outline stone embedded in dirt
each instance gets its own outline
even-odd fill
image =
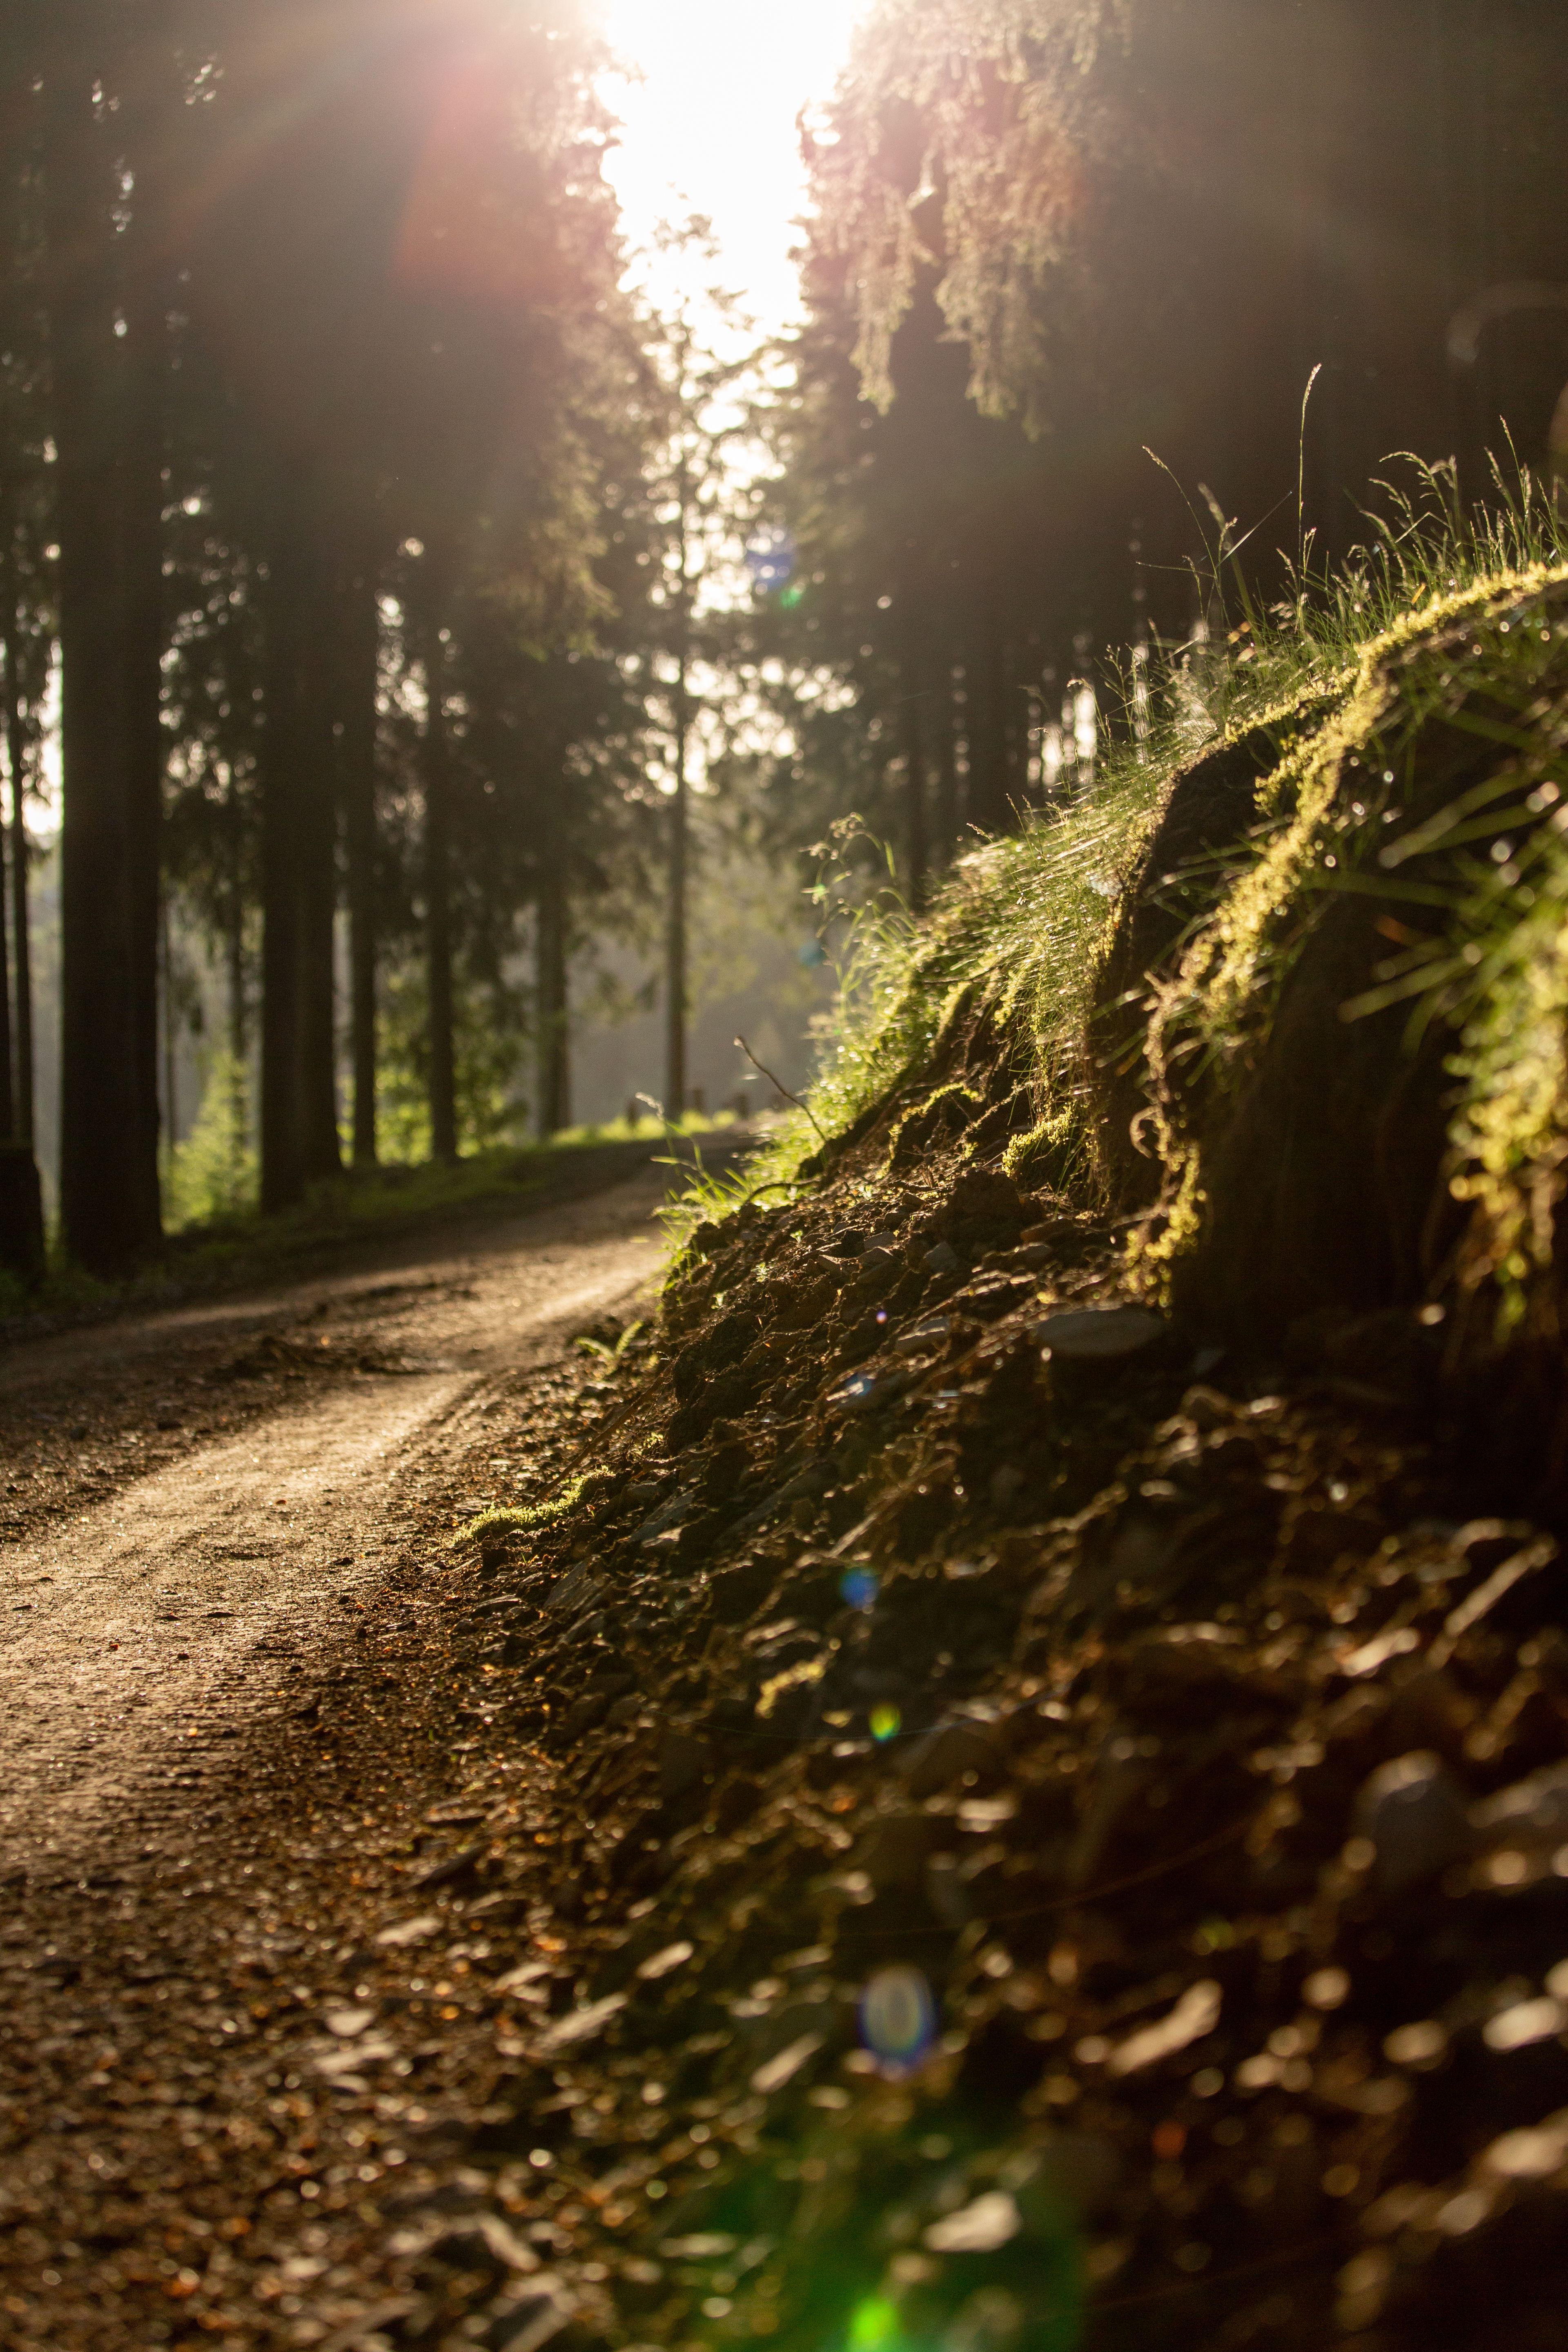
[[[329,2032],[342,2041],[351,2041],[361,2035],[374,2022],[375,2011],[370,2009],[344,2007],[326,2011],[323,2021]]]
[[[682,1940],[665,1947],[642,1962],[636,1971],[639,1980],[655,1983],[687,1963],[694,1955],[695,1948],[690,1942]]]
[[[963,1167],[953,1181],[949,1197],[952,1209],[960,1217],[985,1221],[1020,1229],[1026,1213],[1022,1197],[1015,1181],[1003,1171],[971,1162]]]
[[[593,1564],[587,1560],[580,1560],[571,1566],[550,1594],[545,1605],[551,1613],[564,1616],[583,1608],[598,1598],[602,1588],[602,1580]]]
[[[915,1375],[908,1370],[898,1370],[878,1375],[868,1372],[856,1373],[827,1400],[830,1407],[847,1415],[863,1414],[895,1401],[906,1392]]]
[[[678,1493],[668,1500],[633,1533],[633,1541],[647,1545],[678,1528],[695,1507],[692,1497]]]
[[[751,2078],[750,2087],[754,2094],[764,2097],[771,2096],[785,2087],[802,2069],[824,2047],[824,2035],[809,2032],[799,2037],[755,2070]]]
[[[872,1245],[861,1254],[858,1261],[858,1281],[868,1286],[878,1277],[890,1274],[901,1264],[901,1256],[896,1246]]]
[[[921,2241],[931,2252],[953,2254],[983,2254],[996,2252],[1020,2234],[1024,2221],[1014,2196],[1005,2190],[986,2191],[968,2205],[929,2226]]]
[[[1464,1792],[1442,1760],[1434,1751],[1415,1751],[1380,1767],[1366,1781],[1357,1796],[1352,1823],[1355,1833],[1370,1842],[1376,1853],[1372,1882],[1378,1894],[1393,1898],[1431,1880],[1472,1851],[1473,1835]]]
[[[1478,1623],[1498,1622],[1518,1588],[1558,1564],[1559,1548],[1552,1537],[1538,1537],[1514,1549],[1486,1578],[1482,1584],[1454,1609],[1445,1622],[1443,1643],[1437,1645],[1438,1663],[1444,1663],[1450,1648]],[[1484,1559],[1489,1546],[1477,1546]]]
[[[1489,1850],[1507,1845],[1528,1850],[1552,1849],[1568,1843],[1568,1762],[1547,1768],[1472,1807],[1469,1820],[1482,1845]]]
[[[1135,2032],[1115,2047],[1107,2063],[1111,2076],[1126,2076],[1177,2054],[1213,2032],[1220,2021],[1223,1996],[1219,1982],[1205,1979],[1189,1987],[1164,2018]]]
[[[1501,2135],[1488,2147],[1480,2159],[1480,2169],[1502,2180],[1521,2181],[1545,2180],[1568,2163],[1568,2113],[1537,2126],[1517,2129]]]
[[[1157,1347],[1169,1337],[1171,1328],[1164,1318],[1150,1309],[1131,1305],[1107,1305],[1068,1310],[1048,1316],[1034,1326],[1030,1337],[1056,1360],[1069,1365],[1112,1364],[1129,1360]]]
[[[923,1262],[929,1273],[937,1276],[951,1275],[959,1272],[962,1263],[955,1250],[946,1242],[939,1242],[926,1252]]]
[[[896,1351],[902,1355],[916,1356],[935,1350],[946,1340],[952,1328],[951,1318],[943,1317],[931,1319],[900,1335],[895,1343]]]
[[[531,1899],[504,1890],[483,1895],[471,1905],[465,1916],[468,1920],[488,1926],[505,1926],[516,1924],[528,1916],[532,1906]]]
[[[1557,2038],[1568,2023],[1568,2011],[1562,2003],[1548,1995],[1511,2004],[1488,2020],[1482,2032],[1487,2048],[1502,2054]]]
[[[626,2003],[627,1994],[618,1991],[591,2004],[569,2011],[537,2039],[533,2053],[541,2060],[552,2058],[570,2049],[580,2047],[599,2037]]]
[[[533,1997],[532,1989],[542,1985],[552,1974],[549,1961],[535,1959],[521,1963],[496,1979],[490,1988],[491,1992],[497,1995]]]
[[[411,1887],[416,1891],[429,1892],[444,1886],[454,1886],[473,1874],[488,1849],[482,1841],[465,1846],[450,1856],[434,1864],[410,1881]]]
[[[484,2339],[500,2352],[539,2352],[571,2324],[574,2307],[568,2291],[561,2281],[542,2275],[532,2280],[527,2295],[510,2304],[490,2326]]]
[[[500,2216],[482,2210],[456,2221],[434,2218],[399,2231],[388,2243],[389,2254],[437,2261],[461,2270],[512,2271],[524,2275],[540,2271],[540,2259]]]
[[[424,1914],[392,1925],[377,1933],[374,1938],[376,1945],[391,1948],[399,1948],[411,1946],[424,1940],[439,1930],[442,1923],[437,1914]]]
[[[397,2058],[396,2045],[384,2035],[367,2033],[361,2039],[330,2047],[314,2059],[314,2071],[336,2090],[363,2094],[369,2089],[368,2071]]]

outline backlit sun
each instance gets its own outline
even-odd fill
[[[610,165],[634,242],[660,219],[695,211],[710,215],[722,250],[721,274],[763,329],[776,327],[797,310],[797,287],[788,257],[804,192],[795,125],[799,110],[827,99],[847,53],[862,0],[605,0],[604,22],[619,58],[642,72],[642,83],[613,89],[610,101],[625,123],[622,145]]]

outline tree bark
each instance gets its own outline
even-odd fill
[[[340,618],[319,509],[311,519],[313,548],[310,641],[304,649],[302,727],[304,764],[298,794],[297,885],[299,895],[300,1126],[303,1171],[307,1182],[329,1180],[342,1171],[338,1116],[335,948],[337,894],[337,782],[333,723],[336,691],[334,641]]]
[[[347,862],[347,898],[350,929],[352,1057],[353,1090],[353,1162],[357,1169],[374,1168],[377,1158],[376,1108],[377,1041],[375,884],[377,714],[379,620],[374,567],[367,562],[345,584],[340,751]]]
[[[446,563],[433,552],[425,558],[422,656],[427,706],[422,749],[422,780],[424,794],[424,874],[428,1004],[428,1083],[432,1158],[449,1164],[458,1159],[450,888],[449,751],[447,719],[447,648],[442,636],[447,599]]]
[[[162,972],[162,1042],[163,1075],[162,1096],[163,1131],[171,1155],[180,1139],[177,1093],[177,1034],[175,975],[169,906],[166,897],[161,906],[159,921]]]
[[[536,993],[538,1033],[538,1079],[537,1131],[542,1140],[571,1124],[567,897],[561,827],[554,813],[546,811],[542,842],[536,933]]]
[[[17,1134],[12,1038],[9,939],[10,922],[6,908],[4,825],[0,821],[0,1141],[16,1141]],[[5,667],[9,673],[8,646]]]
[[[12,793],[12,826],[9,830],[9,923],[0,909],[0,1062],[5,1066],[0,1091],[0,1134],[28,1149],[33,1145],[33,1000],[28,947],[28,839],[26,835],[26,688],[24,653],[26,614],[16,572],[28,509],[28,486],[11,476],[0,488],[0,700],[5,753]],[[28,341],[28,291],[23,282],[26,245],[24,183],[33,162],[37,113],[33,88],[33,39],[14,21],[5,28],[5,87],[0,90],[5,161],[0,164],[0,332],[12,352]],[[16,981],[12,991],[5,956],[8,929]],[[15,446],[4,455],[14,467],[22,453]],[[5,858],[0,858],[0,896],[5,896]],[[5,807],[0,807],[0,840],[5,840]]]
[[[163,7],[155,6],[136,47],[129,125],[135,176],[132,221],[123,235],[122,291],[123,443],[121,460],[123,664],[128,914],[137,1129],[129,1178],[137,1190],[139,1217],[154,1232],[159,1224],[158,992],[164,740],[162,717],[163,658],[167,640],[163,514],[170,352],[168,316],[173,292],[168,226],[168,180],[172,122],[183,111]]]
[[[10,875],[15,982],[14,1015],[16,1051],[13,1087],[13,1130],[17,1141],[31,1148],[34,1139],[35,1087],[28,886],[29,850],[25,816],[26,757],[25,724],[16,670],[16,613],[8,600],[6,641],[4,650],[5,678],[5,731],[11,793],[11,852]]]
[[[231,1189],[238,1195],[249,1129],[248,1045],[249,1034],[247,1002],[245,943],[245,898],[241,819],[232,772],[227,788],[226,815],[230,830],[231,868],[226,944],[230,1112]]]
[[[687,1107],[687,1021],[688,1017],[687,918],[689,848],[689,804],[687,774],[689,721],[685,661],[682,657],[677,689],[676,762],[675,789],[670,800],[666,956],[666,1003],[667,1032],[665,1110],[667,1118],[679,1123]]]
[[[89,30],[75,9],[55,33],[45,90],[45,188],[56,513],[62,697],[60,1206],[67,1249],[93,1273],[119,1275],[157,1242],[156,1192],[142,1166],[152,1128],[141,1090],[145,1064],[136,1012],[143,989],[133,908],[123,549],[123,375],[115,331],[117,293],[112,226],[113,157],[94,110],[94,62]]]
[[[935,677],[932,705],[935,737],[935,809],[934,828],[939,859],[944,866],[951,860],[959,833],[958,718],[954,677],[945,659]]]
[[[261,892],[263,922],[260,1117],[260,1202],[265,1213],[296,1203],[304,1190],[304,1153],[300,1115],[300,949],[296,864],[301,778],[306,761],[304,667],[310,566],[303,549],[300,509],[305,496],[294,468],[279,467],[266,588],[266,719],[261,753]]]
[[[323,547],[325,511],[319,468],[298,452],[277,466],[267,588],[267,717],[262,752],[262,968],[261,1202],[268,1213],[300,1201],[308,1183],[341,1171],[337,1127],[333,949],[336,885],[332,649],[334,610]]]
[[[904,773],[903,782],[905,810],[905,898],[910,908],[919,909],[925,902],[929,875],[929,826],[927,799],[927,775],[922,721],[922,691],[926,677],[913,650],[909,651],[903,662],[900,730]]]
[[[41,1192],[36,1161],[31,1149],[23,1143],[0,1143],[0,1268],[30,1286],[41,1279],[45,1271],[45,1250]]]

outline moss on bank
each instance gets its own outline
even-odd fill
[[[1563,520],[1525,482],[1516,502],[1464,523],[1438,504],[1402,505],[1371,548],[1266,626],[1253,617],[1214,648],[1173,659],[1154,725],[1114,746],[1090,792],[963,858],[922,924],[887,912],[865,917],[849,963],[838,1032],[809,1108],[788,1118],[744,1188],[781,1192],[811,1181],[853,1139],[885,1129],[890,1171],[926,1142],[969,1125],[977,1146],[1004,1138],[1008,1171],[1096,1205],[1142,1211],[1128,1262],[1136,1280],[1169,1299],[1195,1264],[1208,1279],[1217,1226],[1243,1269],[1230,1287],[1237,1314],[1256,1301],[1259,1266],[1287,1245],[1292,1218],[1322,1227],[1321,1258],[1334,1249],[1333,1202],[1363,1164],[1373,1229],[1346,1242],[1348,1304],[1419,1288],[1458,1255],[1468,1286],[1490,1286],[1504,1324],[1556,1309],[1525,1296],[1550,1265],[1568,1132],[1568,548]],[[1297,1312],[1314,1305],[1311,1241],[1299,1284],[1281,1295]]]

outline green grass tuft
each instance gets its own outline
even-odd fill
[[[757,1196],[789,1197],[820,1148],[927,1066],[957,1009],[984,1010],[1037,1096],[1037,1122],[1007,1146],[1008,1171],[1033,1182],[1092,1192],[1097,1162],[1089,1097],[1087,1026],[1116,908],[1178,772],[1197,755],[1260,730],[1279,747],[1261,795],[1267,821],[1205,883],[1207,898],[1151,1018],[1146,1045],[1168,1200],[1152,1259],[1185,1249],[1202,1213],[1202,1170],[1181,1129],[1171,1070],[1201,1064],[1221,1087],[1267,1026],[1283,974],[1328,893],[1369,886],[1441,907],[1441,933],[1384,968],[1376,1003],[1409,997],[1416,1023],[1439,1007],[1463,1035],[1453,1133],[1458,1195],[1480,1202],[1495,1236],[1495,1263],[1517,1286],[1550,1255],[1552,1222],[1568,1182],[1568,817],[1536,827],[1514,861],[1462,856],[1468,839],[1495,836],[1507,792],[1568,790],[1568,729],[1562,690],[1544,691],[1540,627],[1531,646],[1516,618],[1568,581],[1568,520],[1522,469],[1485,510],[1460,508],[1451,469],[1414,465],[1412,487],[1392,487],[1365,546],[1333,573],[1316,569],[1306,541],[1283,603],[1263,614],[1240,583],[1228,525],[1210,549],[1207,637],[1171,652],[1110,742],[1094,785],[1067,807],[1028,815],[1018,836],[984,845],[962,860],[920,924],[886,891],[859,910],[840,963],[838,1000],[806,1107],[783,1118],[764,1151],[731,1178],[703,1180],[680,1207],[688,1227]],[[1402,760],[1426,721],[1472,688],[1517,705],[1514,770],[1470,806],[1433,820],[1446,858],[1440,877],[1415,863],[1404,882],[1387,856],[1406,777]]]

